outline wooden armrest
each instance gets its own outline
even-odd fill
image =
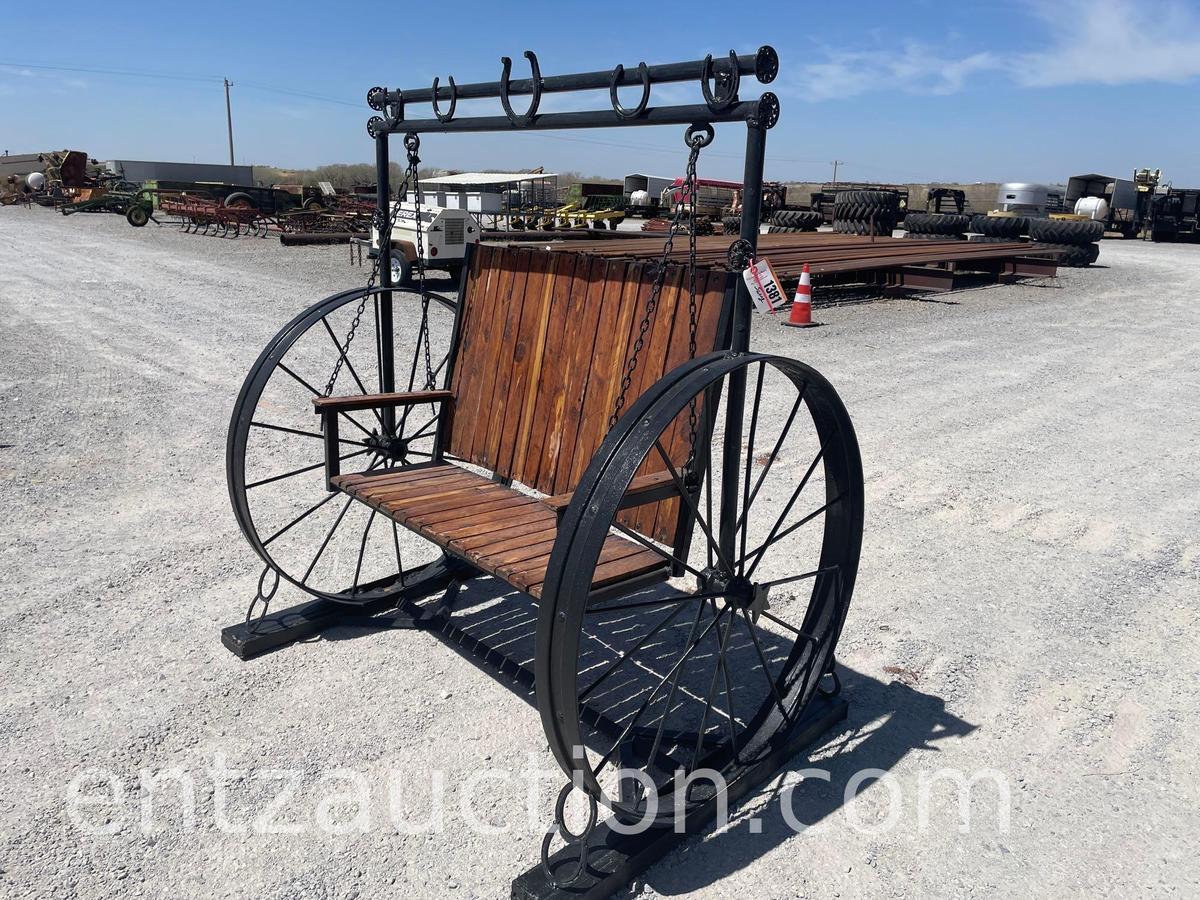
[[[659,501],[677,495],[678,491],[673,478],[669,472],[664,471],[635,477],[621,500],[618,509],[625,509]],[[573,496],[573,491],[544,498],[542,502],[560,516],[564,513]]]
[[[447,390],[433,390],[429,391],[401,392],[366,395],[352,395],[333,397],[314,397],[312,401],[317,414],[329,411],[341,412],[389,407],[414,405],[446,401],[452,399],[453,393]]]

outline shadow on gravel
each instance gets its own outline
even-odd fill
[[[753,794],[753,809],[731,810],[730,826],[716,835],[696,836],[648,872],[643,881],[665,896],[699,890],[752,863],[793,836],[828,819],[914,750],[937,751],[937,741],[969,734],[977,727],[946,712],[944,700],[895,680],[887,683],[841,666],[839,671],[849,708],[849,720],[813,751],[814,763],[803,755],[795,758],[769,783],[773,786]],[[530,671],[534,664],[537,605],[527,595],[500,590],[491,578],[466,583],[456,601],[452,625],[429,633],[535,706]],[[596,710],[621,722],[634,715],[632,705],[668,670],[687,634],[664,630],[650,653],[639,652],[640,669],[621,680]],[[580,676],[582,685],[630,649],[628,636],[643,633],[634,613],[607,620],[607,627],[591,626],[581,643]],[[734,687],[730,701],[741,716],[740,702],[762,702],[758,691],[748,690],[744,701],[738,697],[753,680],[761,658],[748,640],[732,641],[727,645],[730,669],[747,677]],[[680,685],[692,683],[687,693],[704,692],[713,657],[698,653],[696,670],[684,672]],[[771,631],[755,631],[759,644],[772,667],[788,649]],[[696,727],[687,703],[671,711],[671,727]],[[593,751],[607,748],[603,732],[584,730],[584,740]],[[348,628],[328,632],[325,639],[345,639],[365,633],[363,628]],[[811,767],[830,775],[803,778],[798,785],[796,774]],[[671,589],[660,586],[632,595],[643,600]],[[878,770],[873,777],[862,777],[863,770]],[[704,851],[689,854],[702,841]],[[797,844],[800,853],[814,845]],[[863,828],[873,825],[867,812]]]
[[[789,791],[783,790],[778,775],[772,783],[777,787],[756,795],[767,800],[750,812],[731,812],[729,827],[721,833],[704,837],[703,852],[695,852],[699,838],[694,839],[647,874],[643,881],[662,895],[681,894],[711,886],[714,882],[749,865],[804,829],[813,827],[837,813],[851,800],[877,781],[868,777],[847,795],[847,786],[857,774],[871,768],[887,772],[913,750],[937,750],[936,741],[968,735],[978,727],[946,712],[944,700],[895,681],[885,683],[842,666],[843,696],[850,702],[847,730],[834,741],[814,749],[822,754],[833,748],[833,755],[811,762],[800,755],[785,768],[783,781],[794,784],[798,772],[810,767],[829,773],[829,782],[811,776]],[[797,842],[796,853],[823,852],[817,846]],[[863,813],[864,829],[875,824],[870,813]]]

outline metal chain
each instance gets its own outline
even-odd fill
[[[624,407],[628,394],[654,313],[658,305],[675,239],[685,218],[689,219],[689,247],[690,289],[689,308],[690,322],[689,345],[689,358],[694,358],[696,349],[696,312],[695,290],[696,244],[696,169],[700,150],[711,141],[711,129],[708,135],[696,132],[693,127],[688,129],[686,140],[690,149],[683,185],[688,201],[677,206],[670,224],[661,257],[657,260],[651,290],[620,388],[608,425],[610,429],[616,424]],[[696,436],[693,430],[692,442],[694,446]]]
[[[414,133],[405,137],[405,146],[408,153],[408,169],[405,182],[412,185],[416,231],[416,267],[419,293],[422,300],[421,334],[423,347],[426,380],[424,386],[425,391],[435,389],[435,377],[432,365],[428,319],[428,314],[430,299],[426,292],[425,251],[424,247],[422,213],[418,171],[420,160],[417,152],[419,148],[419,138]]]
[[[372,290],[379,275],[383,257],[381,252],[376,257],[368,278],[364,294],[357,308],[344,342],[340,347],[340,351],[324,390],[324,396],[331,396],[359,326]],[[390,247],[391,235],[402,206],[398,201],[389,216],[377,209],[372,214],[373,223],[379,232],[379,248]],[[411,133],[405,137],[405,147],[409,147],[411,139],[416,145],[409,150],[409,164],[399,197],[403,197],[407,192],[411,181],[415,189],[416,169],[412,161],[419,146],[419,138]],[[424,288],[423,269],[421,271],[422,292]],[[418,240],[420,240],[420,225],[418,217]]]

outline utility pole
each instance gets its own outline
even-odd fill
[[[837,174],[839,164],[843,164],[847,161],[838,160],[836,159],[830,162],[833,168],[833,172],[832,183],[836,185],[838,181]]]
[[[231,82],[225,77],[224,83],[227,117],[227,121],[229,148],[229,160],[230,166],[235,166],[232,122],[230,96],[230,92]]]

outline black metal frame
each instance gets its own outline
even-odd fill
[[[771,47],[762,47],[755,53],[677,63],[543,77],[536,55],[526,50],[532,77],[511,79],[512,60],[503,57],[501,78],[494,82],[459,84],[451,77],[444,87],[437,78],[431,87],[409,91],[372,88],[367,95],[368,106],[385,115],[372,117],[366,126],[376,145],[378,215],[383,222],[390,218],[389,139],[394,134],[498,132],[683,125],[698,129],[739,121],[746,126],[741,234],[730,250],[730,269],[740,269],[755,255],[762,202],[766,133],[779,119],[779,101],[770,91],[751,101],[738,96],[744,75],[768,85],[778,74],[778,57]],[[538,619],[539,675],[462,631],[443,615],[452,604],[458,584],[480,573],[466,562],[446,556],[401,582],[362,586],[365,603],[355,608],[321,599],[223,631],[223,641],[238,655],[246,659],[344,623],[427,628],[444,636],[449,644],[528,687],[543,680],[550,643],[542,638],[549,619]],[[659,392],[677,388],[685,373],[725,358],[726,417],[719,545],[733,557],[747,367],[742,364],[749,349],[751,299],[740,277],[725,299],[715,354],[690,362],[654,387]],[[602,896],[619,887],[671,849],[683,836],[655,827],[643,836],[596,844],[604,859],[599,880],[562,889],[537,868],[514,883],[514,896]],[[390,241],[380,242],[376,299],[380,393],[396,392],[396,370]],[[815,709],[779,751],[758,763],[738,791],[748,790],[774,772],[782,762],[845,715],[845,702],[837,701]],[[607,90],[610,109],[545,114],[538,110],[543,94]],[[704,103],[672,106],[652,106],[653,85],[699,80]],[[460,117],[458,101],[499,98],[505,114],[497,116]],[[702,430],[707,435],[715,424],[719,386],[710,392],[702,412]],[[458,305],[444,383],[453,375],[463,304]],[[617,96],[619,87],[637,87],[641,94],[635,107],[624,107]],[[413,119],[406,116],[414,104],[430,103],[433,118]],[[437,427],[435,459],[441,457],[447,417],[442,415]],[[706,467],[709,441],[701,440],[695,465]],[[395,427],[395,408],[381,407],[385,428]],[[529,98],[525,112],[514,111],[512,99],[519,94]],[[684,526],[682,516],[676,543],[690,541],[691,529]],[[420,605],[417,601],[444,589],[443,601]],[[539,682],[538,708],[543,717],[549,715]],[[690,831],[708,823],[701,817],[689,820]],[[605,442],[606,447],[619,439],[620,425]],[[567,514],[577,516],[581,502],[576,498]],[[655,399],[647,395],[633,409],[641,409]],[[399,610],[391,616],[371,615],[387,609]]]

